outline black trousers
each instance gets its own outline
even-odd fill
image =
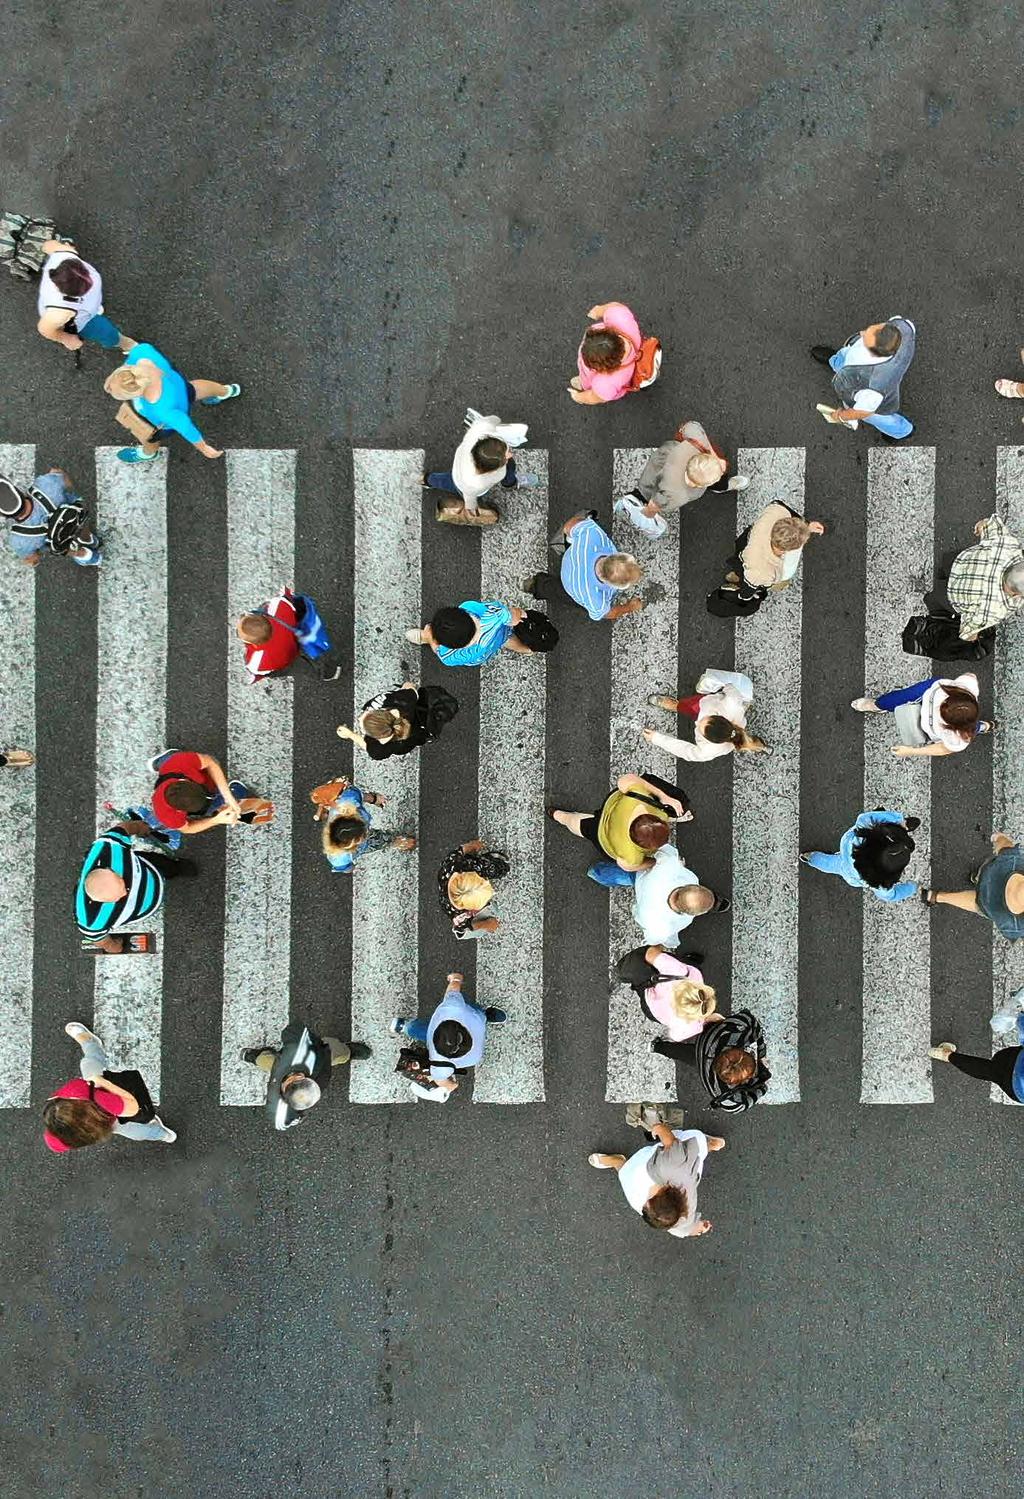
[[[1015,1066],[1022,1049],[1019,1045],[1000,1049],[992,1057],[978,1057],[955,1051],[949,1055],[949,1063],[965,1074],[998,1085],[1014,1102],[1019,1102],[1012,1088],[1012,1079]]]
[[[166,879],[173,879],[179,877],[194,877],[198,872],[198,868],[193,860],[186,858],[176,858],[163,854],[147,850],[141,857],[150,864]]]

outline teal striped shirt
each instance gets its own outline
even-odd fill
[[[164,893],[164,881],[162,875],[145,857],[134,852],[130,836],[115,827],[99,835],[90,848],[84,862],[76,890],[75,903],[76,920],[80,931],[86,936],[101,936],[148,915],[161,905]],[[127,888],[125,896],[118,901],[96,902],[85,893],[85,880],[93,869],[108,869],[123,879]]]

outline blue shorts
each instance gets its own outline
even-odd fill
[[[103,314],[93,315],[84,326],[76,330],[83,340],[94,342],[107,349],[114,349],[118,347],[121,335],[119,329]]]

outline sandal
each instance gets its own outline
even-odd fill
[[[921,901],[928,906],[933,906],[937,904],[937,891],[930,887],[921,887],[919,892]]]
[[[998,394],[1006,398],[1015,399],[1024,398],[1024,390],[1020,382],[1007,379],[997,379],[995,383],[995,389]]]

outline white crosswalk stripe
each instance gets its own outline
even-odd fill
[[[28,1107],[30,1100],[33,994],[33,924],[25,916],[34,909],[35,885],[36,771],[30,769],[0,773],[0,825],[4,829],[0,850],[0,874],[7,897],[0,903],[0,1052],[0,1108]],[[0,573],[0,638],[9,645],[0,680],[0,723],[4,737],[3,747],[35,748],[35,570],[8,556]],[[0,473],[25,486],[34,478],[35,448],[0,444]]]
[[[96,482],[98,529],[103,541],[104,561],[98,571],[97,698],[96,729],[97,825],[100,830],[112,823],[105,802],[120,810],[147,802],[153,785],[146,762],[166,744],[167,600],[166,451],[149,464],[127,465],[117,459],[115,447],[96,449]],[[163,914],[160,910],[134,926],[155,932],[158,950],[150,956],[95,957],[94,1028],[103,1039],[114,1067],[137,1068],[145,1077],[155,1103],[160,1099],[163,966]]]
[[[783,593],[771,596],[752,618],[737,620],[735,632],[735,669],[749,675],[755,687],[753,730],[772,747],[772,755],[733,755],[733,1009],[748,1008],[761,1019],[772,1078],[765,1101],[790,1104],[800,1098],[797,1039],[800,813],[800,723],[802,640],[802,568]],[[803,449],[741,449],[736,468],[754,481],[737,498],[737,531],[743,531],[769,503],[780,502],[803,514],[805,455]]]
[[[266,1076],[241,1061],[241,1050],[263,1041],[275,1042],[289,1019],[292,834],[293,684],[290,676],[250,685],[242,664],[243,646],[232,638],[227,659],[227,773],[273,799],[277,815],[270,824],[226,830],[225,877],[224,983],[221,1061],[221,1103],[232,1105],[258,1104],[265,1098]],[[235,450],[227,452],[228,582],[227,614],[230,620],[258,606],[294,580],[295,494],[295,452],[288,450]]]

